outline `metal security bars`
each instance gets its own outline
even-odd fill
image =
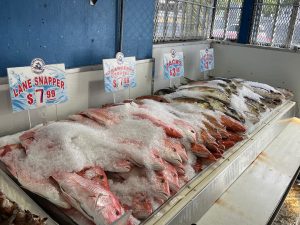
[[[241,13],[243,4],[243,0],[217,0],[215,11],[215,15],[213,25],[212,34],[211,32],[211,37],[218,40],[237,40],[239,34],[240,26]]]
[[[251,43],[253,44],[269,46],[278,47],[300,47],[300,21],[299,0],[257,0],[255,4],[254,18],[251,37]]]
[[[154,28],[154,43],[158,43],[170,41],[185,40],[203,40],[207,39],[210,35],[211,22],[212,18],[213,8],[213,0],[156,0],[156,10]]]

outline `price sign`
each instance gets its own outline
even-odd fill
[[[211,47],[211,49],[200,50],[200,71],[203,72],[208,71],[214,69],[214,51]]]
[[[135,57],[124,57],[123,53],[117,53],[116,58],[117,59],[107,59],[103,60],[104,76],[105,91],[108,92],[113,92],[129,88],[133,88],[136,87],[136,61]]]
[[[173,78],[180,77],[184,76],[184,63],[183,52],[176,52],[173,48],[170,53],[164,54],[163,62],[164,66],[164,75],[165,79],[169,79]]]
[[[14,112],[33,109],[43,106],[52,105],[62,103],[67,101],[68,99],[66,91],[65,72],[65,68],[64,64],[45,65],[44,61],[41,59],[34,59],[31,64],[31,67],[25,67],[7,68],[12,106]]]

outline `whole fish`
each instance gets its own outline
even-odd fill
[[[245,122],[245,118],[239,113],[234,109],[220,101],[214,98],[210,97],[206,99],[214,109],[224,113],[225,114],[241,122]]]
[[[109,190],[109,185],[107,177],[104,171],[101,167],[97,166],[96,167],[86,168],[76,173],[86,179],[92,180],[93,181],[100,185],[100,186]]]
[[[159,102],[165,103],[169,103],[169,101],[167,101],[164,97],[157,95],[149,95],[145,96],[142,96],[135,99],[137,100],[141,100],[148,99],[153,100]]]
[[[21,145],[18,144],[14,145],[8,145],[0,149],[0,160],[4,163],[11,174],[17,179],[21,186],[30,191],[48,200],[54,204],[62,208],[70,208],[70,206],[61,195],[59,191],[55,185],[49,179],[43,178],[36,178],[31,175],[27,169],[25,163],[24,165],[24,160],[26,156],[24,148]]]
[[[188,103],[197,103],[202,109],[206,109],[213,110],[215,109],[209,104],[210,103],[204,100],[204,99],[189,97],[181,96],[183,97],[177,97],[172,99],[173,102],[177,102],[181,103],[179,102]]]
[[[155,125],[159,127],[162,127],[167,135],[170,137],[177,138],[182,138],[183,136],[180,130],[179,131],[176,127],[166,123],[152,115],[151,115],[144,113],[133,113],[133,115],[141,119],[149,120],[150,121]]]
[[[261,102],[255,100],[248,97],[244,97],[246,101],[247,102],[252,105],[256,107],[259,111],[260,113],[265,112],[267,108],[266,105]]]
[[[217,88],[206,87],[202,86],[198,86],[194,87],[186,88],[187,90],[192,91],[199,92],[200,95],[204,97],[213,97],[219,100],[220,101],[224,102],[226,104],[230,104],[230,96],[225,92]]]
[[[165,169],[160,173],[163,173],[164,176],[168,182],[169,183],[170,191],[176,192],[180,189],[178,177],[178,174],[175,167],[167,162],[165,162]]]
[[[163,95],[170,94],[176,91],[176,89],[174,88],[165,88],[158,90],[155,92],[154,91],[154,95]]]
[[[79,114],[85,116],[93,120],[101,125],[106,126],[112,125],[120,122],[120,118],[118,118],[118,116],[110,111],[109,109],[105,108],[96,108],[92,109],[89,109],[82,112]]]
[[[89,219],[95,222],[96,225],[105,225],[113,223],[116,220],[120,218],[124,211],[116,197],[108,190],[104,188],[97,184],[97,182],[84,178],[75,173],[62,172],[55,174],[52,176],[58,184],[64,196],[73,207],[78,210]]]

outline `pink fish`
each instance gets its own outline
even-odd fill
[[[109,190],[109,185],[107,177],[104,171],[101,167],[98,166],[96,167],[87,168],[79,172],[77,172],[77,174],[87,179],[91,180],[95,182],[104,188],[107,188],[105,189]]]
[[[29,174],[24,164],[24,160],[26,156],[24,148],[18,144],[14,145],[8,145],[0,149],[0,160],[5,164],[7,168],[10,172],[19,182],[24,188],[32,192],[45,198],[54,204],[60,207],[65,208],[70,208],[70,206],[64,199],[55,185],[49,179],[43,178],[36,178]]]
[[[165,169],[162,172],[167,181],[168,181],[169,185],[171,191],[177,192],[180,188],[179,184],[178,175],[175,167],[170,164],[171,163],[165,162],[164,165],[165,165]]]
[[[101,128],[101,125],[93,120],[83,115],[78,114],[76,115],[72,115],[68,117],[71,120],[82,124],[96,129],[99,128]]]
[[[89,219],[94,221],[98,225],[106,224],[110,224],[120,218],[124,211],[116,197],[108,190],[100,186],[97,182],[90,180],[84,178],[75,173],[63,172],[52,176],[56,180],[60,187],[64,196],[73,207],[78,210]]]
[[[182,138],[183,136],[180,130],[179,131],[176,127],[166,123],[155,117],[155,116],[144,113],[133,113],[133,115],[141,119],[149,120],[150,121],[155,125],[164,129],[165,133],[170,137],[177,138]]]
[[[84,111],[79,114],[82,115],[83,115],[95,121],[101,125],[106,126],[112,125],[118,123],[119,123],[120,120],[116,114],[105,108],[95,108],[93,109],[89,109]]]
[[[137,218],[140,219],[145,219],[151,215],[153,211],[151,200],[147,195],[146,193],[136,193],[132,198],[132,202],[129,203],[131,204],[124,204],[124,208],[127,210],[132,210],[132,215]]]
[[[171,150],[172,151],[176,153],[180,156],[181,160],[180,164],[182,162],[186,162],[188,159],[188,157],[186,151],[183,146],[178,139],[166,138],[165,141],[165,146]],[[171,161],[168,162],[172,163]]]

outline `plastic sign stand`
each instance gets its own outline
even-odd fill
[[[133,88],[137,86],[136,79],[136,58],[134,57],[124,57],[124,53],[118,52],[115,59],[104,59],[103,62],[104,78],[105,92],[109,92],[109,93],[118,91],[130,88]]]
[[[203,72],[208,71],[214,69],[214,49],[212,48],[210,49],[200,50],[200,72]]]
[[[29,110],[45,106],[55,105],[61,103],[65,102],[68,100],[65,76],[65,68],[64,64],[60,64],[46,65],[42,59],[37,58],[33,60],[30,67],[26,67],[8,68],[8,75],[12,108],[14,112],[17,112],[25,110]]]
[[[183,52],[176,52],[173,48],[170,53],[168,53],[164,54],[163,58],[164,74],[164,78],[170,80],[174,78],[179,78],[184,76],[184,59]]]

